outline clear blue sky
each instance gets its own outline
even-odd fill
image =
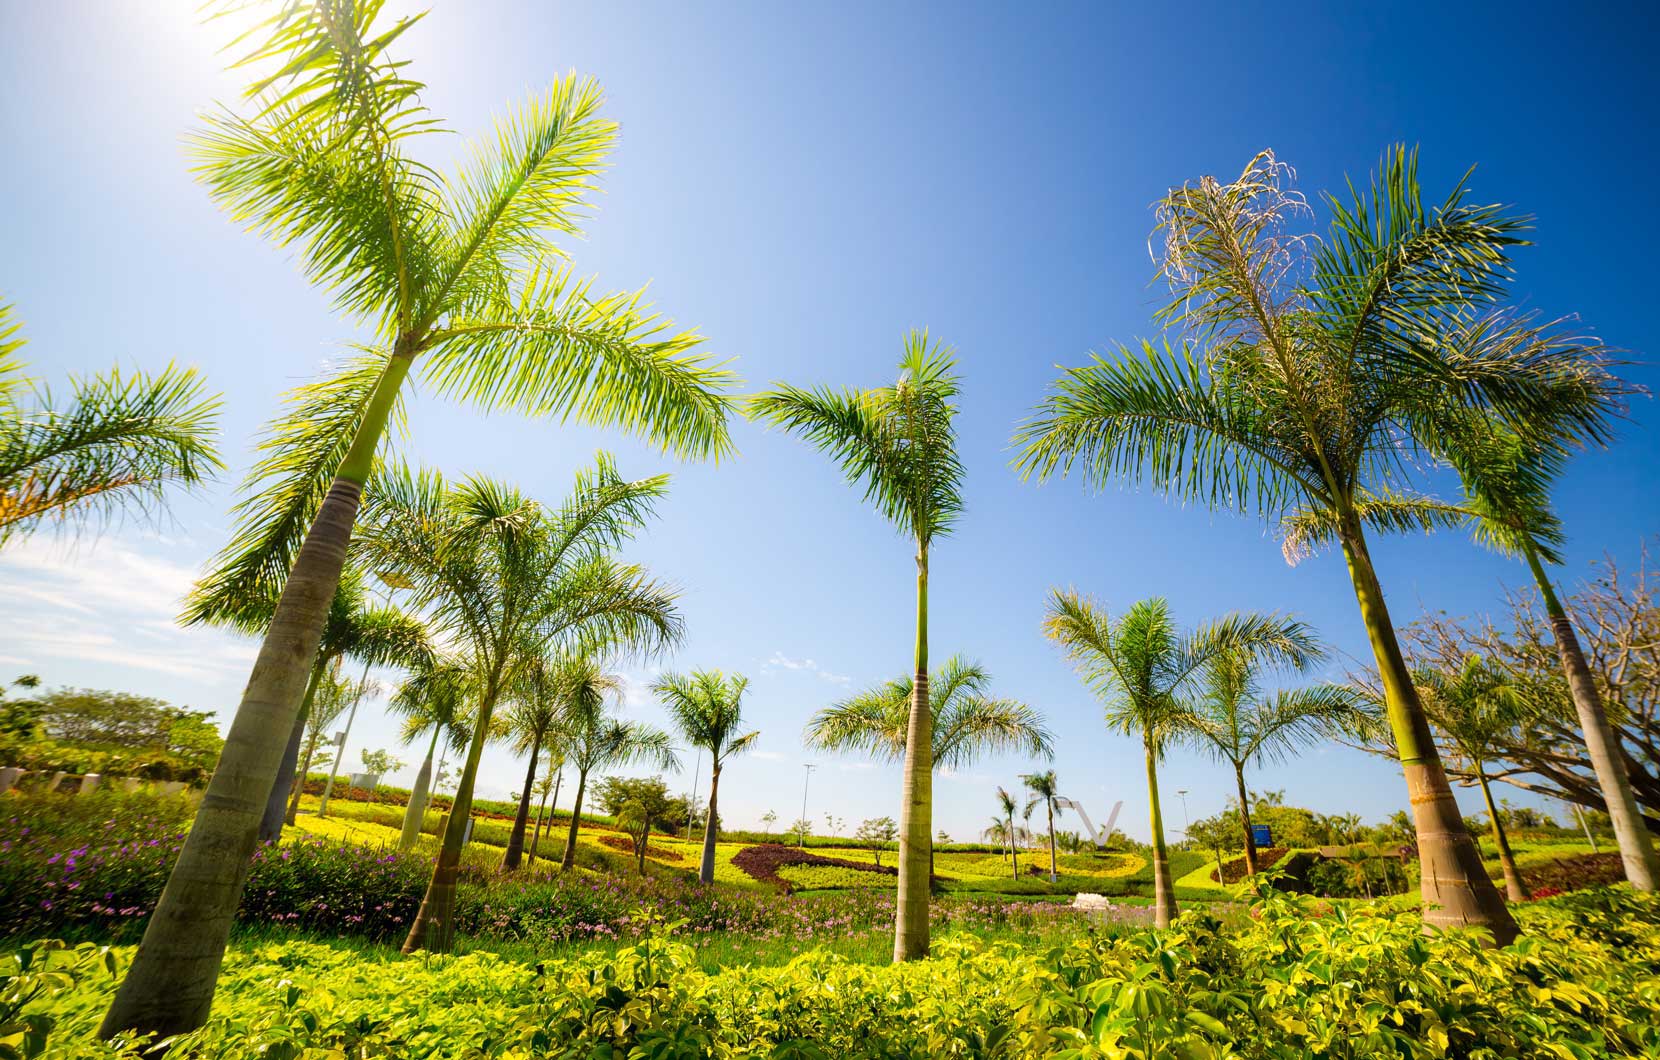
[[[1389,142],[1421,143],[1427,189],[1437,195],[1473,163],[1475,193],[1538,215],[1537,246],[1518,253],[1517,298],[1549,315],[1576,312],[1610,342],[1638,353],[1631,377],[1654,385],[1653,250],[1660,228],[1647,204],[1660,122],[1654,7],[1461,6],[1455,15],[1401,6],[1079,5],[578,6],[477,1],[441,3],[403,45],[432,110],[464,134],[572,67],[601,79],[623,135],[589,239],[569,245],[578,267],[612,288],[649,283],[662,310],[702,330],[754,388],[773,380],[873,385],[890,379],[904,330],[923,325],[958,347],[967,382],[960,422],[968,474],[966,518],[933,559],[933,648],[982,659],[1003,691],[1041,706],[1059,734],[1062,789],[1102,813],[1121,798],[1128,832],[1146,834],[1145,793],[1136,746],[1103,730],[1100,710],[1038,631],[1047,588],[1076,585],[1116,607],[1164,594],[1186,624],[1239,607],[1298,611],[1352,659],[1366,652],[1342,563],[1326,556],[1289,569],[1262,524],[1122,489],[1091,497],[1075,481],[1023,486],[1007,468],[1009,431],[1066,363],[1150,331],[1149,204],[1169,186],[1208,173],[1231,177],[1257,149],[1273,147],[1311,193],[1366,174]],[[225,481],[180,503],[159,533],[129,524],[66,548],[41,538],[0,556],[0,666],[65,684],[123,688],[229,714],[245,678],[253,647],[227,634],[171,627],[178,594],[226,537],[231,492],[279,390],[305,379],[355,335],[282,253],[224,220],[188,175],[179,145],[198,108],[233,98],[242,80],[218,70],[222,31],[196,23],[193,1],[0,4],[0,289],[26,319],[33,363],[51,380],[112,365],[197,364],[224,397]],[[803,720],[839,694],[907,669],[912,615],[910,551],[815,452],[740,423],[741,458],[721,466],[674,466],[674,496],[632,554],[684,587],[689,638],[669,665],[748,672],[761,752],[733,766],[722,789],[725,817],[743,826],[771,807],[786,821],[800,813]],[[629,438],[416,402],[411,455],[453,473],[489,472],[553,500],[601,444],[640,476],[669,466]],[[1558,497],[1570,534],[1568,580],[1605,550],[1627,560],[1657,527],[1655,405],[1641,400],[1617,450],[1580,459]],[[1378,563],[1399,621],[1426,607],[1484,613],[1524,572],[1452,535],[1378,543]],[[1382,762],[1333,748],[1254,777],[1299,804],[1377,819],[1406,804],[1400,775]],[[808,812],[897,816],[897,772],[821,757]],[[937,785],[939,825],[958,838],[977,831],[1028,762],[996,759]],[[1197,817],[1222,807],[1227,782],[1193,756],[1174,753],[1162,781]],[[523,765],[492,752],[480,788],[493,796],[518,788]],[[393,728],[372,704],[352,745],[390,746]],[[631,713],[659,716],[640,690],[651,670],[635,664]]]

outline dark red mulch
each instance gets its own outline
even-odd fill
[[[1226,876],[1224,880],[1217,880],[1217,870],[1213,867],[1209,873],[1209,878],[1216,882],[1231,884],[1237,883],[1247,878],[1248,874],[1245,858],[1241,856],[1224,862],[1223,866]],[[1259,866],[1273,866],[1287,853],[1288,848],[1278,847],[1258,848],[1257,861]]]
[[[790,865],[811,865],[834,866],[897,876],[897,868],[818,855],[802,849],[778,844],[761,844],[745,848],[732,857],[732,864],[756,880],[776,886],[788,893],[792,890],[790,882],[778,875],[777,870]]]
[[[1618,883],[1625,879],[1623,863],[1619,853],[1578,854],[1522,869],[1522,875],[1529,888],[1537,897]]]
[[[597,837],[598,842],[607,847],[631,855],[635,854],[635,844],[630,836],[616,834],[602,834]],[[651,846],[648,839],[647,850],[648,858],[669,862],[679,862],[684,860],[683,853],[671,849]]]

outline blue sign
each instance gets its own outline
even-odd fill
[[[1252,836],[1254,845],[1263,848],[1273,847],[1271,827],[1263,824],[1252,824]]]

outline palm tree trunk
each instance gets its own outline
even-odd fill
[[[545,790],[538,806],[537,813],[532,830],[530,844],[526,851],[527,862],[534,863],[537,843],[539,839],[548,801],[548,794]]]
[[[1248,875],[1254,877],[1258,871],[1257,854],[1248,803],[1247,791],[1243,778],[1243,763],[1234,763],[1237,791],[1240,807],[1240,814],[1244,837],[1244,856]],[[1225,879],[1219,878],[1219,882],[1226,883]]]
[[[1637,803],[1619,746],[1572,623],[1548,578],[1530,541],[1524,545],[1526,557],[1544,602],[1589,755],[1612,823],[1628,881],[1637,891],[1654,892],[1660,883],[1660,860]]]
[[[296,824],[298,812],[305,784],[309,777],[309,768],[312,762],[320,733],[314,730],[307,741],[302,763],[293,784],[284,819],[286,825],[292,826]]]
[[[565,847],[561,857],[560,867],[562,872],[568,870],[574,866],[577,839],[579,833],[581,809],[585,792],[586,770],[579,768],[579,782],[572,809]]]
[[[417,844],[423,823],[433,766],[433,759],[437,742],[443,730],[443,725],[435,723],[433,736],[415,780],[403,820],[398,849],[400,853],[408,852]]]
[[[644,825],[636,853],[637,857],[637,870],[639,875],[645,876],[645,864],[650,832],[650,821],[648,817]]]
[[[544,803],[549,804],[549,811],[545,821],[550,835],[552,830],[557,808],[557,799],[562,778],[562,765],[556,775],[550,801],[545,798]],[[538,854],[539,839],[542,829],[542,822],[539,821],[530,846],[529,855],[530,860],[534,861]]]
[[[534,737],[526,775],[514,822],[503,858],[503,868],[510,871],[518,869],[523,855],[529,819],[529,810],[541,746],[542,733],[538,732]]]
[[[1053,817],[1053,802],[1046,799],[1048,818],[1049,850],[1051,862],[1050,881],[1053,886],[1057,882],[1057,869],[1055,835]]]
[[[1008,818],[1009,833],[1008,840],[1012,863],[1014,880],[1019,880],[1018,854],[1015,829],[1012,814]]]
[[[124,1030],[168,1036],[200,1027],[208,1017],[224,952],[256,843],[260,819],[320,644],[327,613],[339,581],[365,481],[411,358],[400,354],[390,358],[286,582],[196,817],[127,973],[100,1025],[99,1036],[106,1039]]]
[[[324,659],[319,658],[312,668],[301,704],[285,746],[282,758],[262,815],[258,839],[259,843],[274,843],[280,840],[292,787],[310,712],[317,688],[325,667]]]
[[[717,838],[717,804],[721,765],[719,758],[713,758],[710,794],[699,874],[699,881],[704,884],[712,883],[714,874]]]
[[[500,663],[492,674],[481,699],[469,750],[428,887],[402,948],[403,953],[408,954],[423,950],[439,953],[448,953],[453,945],[455,892],[461,857],[471,818],[471,804],[483,748],[489,736],[491,715],[499,692]]]
[[[1489,814],[1491,828],[1505,879],[1507,897],[1510,902],[1527,901],[1531,896],[1516,863],[1490,789],[1489,782],[1482,763],[1476,762],[1478,779]]]
[[[894,957],[895,962],[924,958],[929,953],[929,859],[931,852],[932,716],[929,695],[927,617],[928,559],[926,550],[919,548],[917,555],[917,602],[914,676],[903,768],[897,898],[896,903]]]
[[[1150,821],[1152,837],[1155,927],[1167,928],[1178,914],[1166,843],[1163,830],[1157,780],[1157,755],[1150,733],[1144,741],[1150,808]]]
[[[1389,616],[1357,516],[1351,510],[1342,514],[1341,541],[1364,624],[1378,666],[1385,705],[1409,792],[1420,859],[1422,916],[1427,930],[1465,926],[1487,928],[1497,945],[1508,945],[1520,932],[1506,905],[1484,869],[1478,848],[1466,828],[1444,771],[1428,723]]]

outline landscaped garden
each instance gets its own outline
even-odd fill
[[[1563,578],[1592,460],[1634,417],[1635,361],[1571,321],[1538,315],[1516,263],[1535,221],[1389,145],[1371,174],[1312,197],[1273,150],[1258,150],[1235,175],[1164,182],[1150,220],[1157,296],[1142,338],[1047,371],[990,439],[972,377],[990,364],[919,327],[881,354],[746,388],[699,332],[573,271],[569,246],[588,226],[619,128],[597,82],[566,73],[459,146],[418,74],[420,22],[371,0],[240,0],[204,9],[243,95],[199,114],[186,142],[190,173],[227,218],[292,257],[352,352],[280,393],[221,526],[178,611],[176,627],[236,639],[241,700],[213,712],[20,674],[0,691],[0,1058],[820,1058],[1035,1057],[1208,1060],[1660,1057],[1660,589],[1610,553],[1580,582]],[[31,539],[155,518],[223,472],[210,379],[180,366],[73,376],[66,391],[25,375],[23,312],[0,303],[0,559]],[[684,549],[633,552],[686,514],[657,457],[731,466],[740,423],[756,429],[746,446],[808,459],[844,514],[893,531],[870,555],[778,536],[753,600],[784,595],[804,629],[844,603],[789,590],[813,566],[875,571],[849,615],[885,630],[863,681],[775,651],[762,669],[693,635],[718,622],[683,579]],[[984,482],[1012,491],[1047,481],[1149,489],[1181,505],[1265,518],[1290,564],[1325,558],[1340,606],[1314,625],[1258,589],[1188,617],[1201,549],[1107,553],[1141,589],[1112,603],[1079,587],[1104,558],[998,534],[997,550],[1045,552],[1042,582],[1021,581],[1022,635],[1062,666],[1088,726],[1056,691],[1031,696],[1007,634],[967,633],[999,571],[958,566]],[[490,459],[455,468],[409,426],[414,410],[441,404],[623,434],[645,445],[512,482]],[[1399,613],[1408,580],[1374,557],[1386,537],[1428,534],[1514,562],[1493,614]],[[822,829],[804,815],[816,760],[800,763],[802,820],[754,819],[753,763],[785,745],[897,783],[833,787]],[[173,621],[124,628],[73,597],[27,584],[10,598],[100,629],[59,638],[149,674]],[[1341,776],[1313,809],[1271,786],[1330,752],[1385,770],[1391,795],[1371,821]],[[1071,741],[1086,741],[1092,790],[1124,789],[1135,820],[1091,822]],[[779,667],[811,678],[812,701],[759,695],[751,680]],[[779,519],[758,494],[721,520]],[[942,635],[982,646],[989,658],[934,650]],[[131,598],[173,583],[134,575]]]

